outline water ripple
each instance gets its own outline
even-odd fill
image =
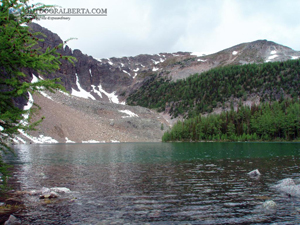
[[[26,209],[15,215],[21,219],[23,224],[141,224],[145,223],[158,224],[249,224],[269,223],[298,224],[300,217],[300,200],[294,197],[289,198],[285,195],[271,188],[278,180],[289,177],[299,183],[299,156],[262,157],[236,158],[210,158],[206,156],[215,154],[203,154],[204,157],[186,156],[182,153],[168,145],[159,145],[165,148],[148,150],[134,149],[126,150],[129,146],[119,145],[101,145],[103,149],[96,145],[88,150],[82,152],[83,145],[72,145],[72,149],[64,145],[56,145],[56,149],[52,146],[39,146],[27,147],[19,152],[19,157],[16,161],[14,175],[20,183],[22,190],[35,190],[45,187],[68,187],[72,192],[55,201],[48,202],[31,196],[26,196]],[[265,211],[261,205],[267,200],[274,200],[277,205],[276,211]],[[257,179],[253,179],[246,174],[255,168],[259,168],[263,175]],[[131,161],[123,161],[116,157],[122,157],[122,151],[126,151],[127,158]],[[146,156],[151,158],[151,150],[156,160],[140,158]],[[176,158],[169,160],[175,155],[181,155],[182,161]]]

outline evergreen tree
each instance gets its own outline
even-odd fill
[[[296,140],[300,138],[300,105],[299,100],[286,100],[282,102],[264,103],[258,106],[254,105],[250,107],[240,105],[237,111],[232,110],[228,112],[223,112],[219,115],[212,114],[205,117],[200,116],[177,122],[170,131],[167,132],[163,137],[163,141],[187,141],[191,140],[198,141],[207,140],[224,141],[254,141],[261,140],[265,141],[274,140]]]
[[[300,76],[298,71],[300,71],[299,60],[290,60],[283,63],[277,62],[259,64],[235,65],[221,67],[217,67],[208,71],[199,74],[195,74],[181,80],[172,81],[163,74],[155,74],[136,91],[131,94],[127,100],[128,105],[139,105],[158,109],[159,111],[164,110],[167,103],[172,103],[172,111],[169,112],[172,117],[182,116],[185,118],[192,118],[201,113],[208,113],[212,112],[214,108],[219,107],[226,102],[231,103],[231,108],[237,103],[232,100],[238,98],[245,100],[254,93],[261,98],[261,102],[268,101],[282,101],[288,97],[287,94],[296,99],[300,96]],[[240,123],[237,128],[240,133],[242,128]]]
[[[76,58],[61,56],[56,49],[63,48],[62,44],[54,48],[48,48],[44,53],[37,43],[44,41],[38,37],[42,33],[32,33],[26,24],[29,23],[37,17],[38,10],[44,9],[51,6],[41,4],[35,5],[28,5],[28,0],[2,0],[0,7],[0,96],[0,150],[7,153],[10,149],[6,142],[16,135],[19,129],[26,131],[34,128],[42,120],[30,125],[30,117],[27,119],[22,116],[27,113],[30,114],[31,110],[25,110],[18,108],[15,104],[16,99],[24,98],[28,99],[28,96],[41,88],[54,92],[57,89],[65,90],[63,86],[59,84],[59,80],[56,79],[52,80],[47,79],[41,80],[35,83],[26,82],[26,75],[21,71],[25,68],[35,71],[39,74],[47,74],[59,69],[60,61],[65,60],[72,63]],[[0,170],[4,178],[5,176],[5,170]],[[4,165],[0,158],[0,167]]]

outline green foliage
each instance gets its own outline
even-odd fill
[[[0,96],[0,150],[5,152],[11,150],[6,143],[21,129],[26,131],[34,128],[40,121],[33,124],[29,123],[29,119],[24,119],[23,115],[30,112],[30,110],[24,110],[16,107],[15,102],[16,99],[24,98],[28,99],[28,92],[32,93],[42,88],[51,91],[58,89],[64,90],[64,87],[58,83],[59,79],[49,80],[45,79],[34,83],[26,82],[29,80],[23,72],[26,68],[38,74],[46,74],[58,70],[62,60],[66,60],[72,63],[76,59],[72,57],[61,56],[56,49],[63,48],[62,44],[52,49],[48,47],[44,53],[37,43],[44,41],[38,37],[42,33],[32,33],[29,27],[25,25],[33,20],[37,15],[37,11],[43,8],[50,7],[41,4],[33,5],[28,5],[28,0],[19,1],[15,0],[2,0],[0,7]],[[0,169],[2,164],[2,159]]]
[[[200,74],[195,74],[183,80],[172,81],[165,77],[158,75],[154,75],[144,83],[141,88],[129,96],[126,102],[130,105],[138,105],[163,111],[167,108],[170,109],[169,113],[175,118],[181,115],[187,118],[191,118],[200,113],[211,113],[215,107],[220,107],[233,98],[239,98],[245,100],[251,94],[257,94],[263,101],[283,99],[288,93],[291,97],[296,98],[300,96],[300,60],[289,60],[284,62],[276,62],[260,64],[236,65],[216,68]]]
[[[183,140],[188,141],[247,141],[261,140],[263,141],[280,140],[296,140],[300,138],[300,104],[299,100],[286,100],[281,102],[265,103],[258,106],[252,104],[252,107],[246,106],[240,106],[237,111],[232,110],[228,112],[223,112],[219,115],[211,114],[206,117],[202,116],[198,116],[193,118],[187,119],[183,122],[179,121],[174,125],[171,131],[165,132],[162,138],[162,141],[179,141]]]

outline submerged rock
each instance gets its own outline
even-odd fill
[[[256,169],[252,171],[247,174],[251,177],[259,177],[261,174],[258,169]]]
[[[10,215],[9,219],[3,224],[6,225],[20,225],[21,224],[20,220],[15,217],[16,216]]]
[[[46,194],[51,192],[50,188],[42,187],[41,192],[42,194]]]
[[[267,210],[273,210],[277,208],[277,204],[272,200],[268,200],[263,203],[263,208]]]
[[[30,195],[39,195],[40,200],[41,199],[45,199],[58,198],[59,196],[58,192],[59,193],[63,193],[62,194],[66,193],[70,193],[71,191],[71,190],[65,187],[57,187],[49,188],[43,187],[42,189],[38,190],[32,190],[27,193]]]
[[[300,185],[293,185],[289,186],[281,187],[279,190],[285,193],[290,196],[296,197],[300,197]]]
[[[293,179],[289,178],[287,178],[280,181],[279,181],[277,185],[272,186],[272,188],[276,188],[275,189],[284,193],[290,196],[296,197],[300,197],[300,185],[296,185]]]
[[[292,186],[296,185],[293,179],[289,178],[285,178],[285,179],[279,181],[277,185],[274,186],[274,188],[279,188],[288,186]]]
[[[261,211],[262,212],[266,215],[271,215],[276,213],[277,211],[277,204],[272,200],[268,200],[264,202],[259,208]]]
[[[42,189],[38,190],[32,190],[28,192],[28,194],[33,195],[49,195],[51,193],[56,193],[57,196],[59,195],[57,193],[70,193],[71,191],[71,190],[65,187],[57,187],[49,188],[43,187]]]
[[[48,199],[60,197],[59,196],[56,192],[52,191],[50,188],[46,188],[44,187],[41,189],[42,195],[40,195],[40,199],[46,199],[46,198]]]
[[[52,191],[58,193],[70,193],[71,191],[71,190],[65,187],[54,187],[49,189]]]
[[[41,190],[30,190],[32,191],[28,191],[28,194],[33,196],[38,195],[42,194],[41,193]]]
[[[58,194],[54,192],[49,192],[51,193],[47,193],[39,196],[41,197],[38,198],[43,199],[48,199],[57,198],[60,196]]]

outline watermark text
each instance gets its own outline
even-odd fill
[[[90,9],[86,8],[45,8],[47,9],[38,10],[37,12],[39,16],[107,16],[107,8],[94,8]]]

